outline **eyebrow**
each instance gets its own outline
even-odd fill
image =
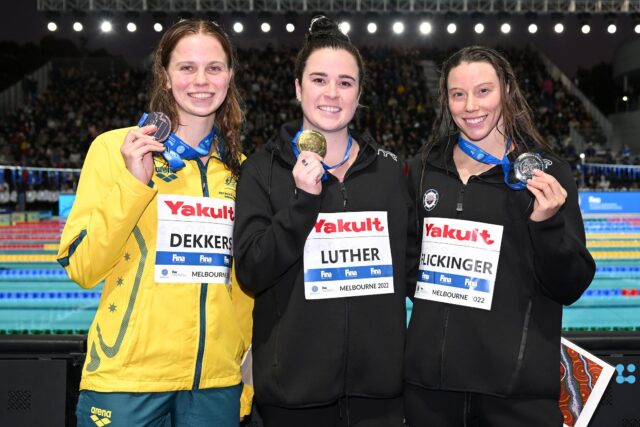
[[[486,85],[495,86],[495,83],[491,82],[483,82],[485,83],[480,83],[474,86],[474,88],[476,88],[480,86]],[[461,90],[461,88],[455,87],[451,87],[453,88],[449,88],[448,91],[457,90]]]
[[[313,76],[328,77],[328,74],[323,72],[313,72],[309,74],[309,76]],[[338,74],[338,78],[349,79],[354,81],[355,83],[356,79],[355,78],[347,74],[340,74],[339,76]]]
[[[196,64],[197,62],[198,61],[185,60],[183,61],[176,62],[176,65],[187,65]],[[207,65],[216,64],[222,64],[226,66],[226,62],[217,60],[207,63]]]

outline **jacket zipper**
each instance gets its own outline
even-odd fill
[[[348,348],[349,340],[349,313],[348,298],[344,298],[345,310],[345,335],[344,346],[345,350],[344,361],[343,394],[346,398],[346,410],[347,426],[350,426],[349,413],[349,407],[347,393],[348,369],[348,362],[349,352]],[[356,164],[362,153],[364,152],[363,148],[362,146],[354,162],[346,172],[342,181],[338,180],[339,186],[343,200],[343,212],[347,212],[348,196],[348,192],[344,183],[352,171],[352,169]],[[334,176],[333,178],[337,180]]]
[[[195,369],[193,387],[194,390],[198,390],[202,371],[202,365],[206,333],[206,304],[208,289],[208,283],[201,283],[200,298],[200,308],[199,341]],[[202,163],[200,159],[196,159],[200,174],[202,185],[203,197],[209,197],[207,174],[207,166]]]
[[[444,382],[445,358],[445,353],[447,330],[450,313],[450,306],[445,306],[443,310],[443,323],[442,342],[440,350],[441,354],[440,369],[440,385],[442,386]],[[464,194],[467,188],[467,184],[462,184],[458,193],[458,196],[456,204],[456,218],[460,218],[462,214],[464,205]],[[470,176],[469,180],[472,178]]]
[[[346,398],[347,394],[348,370],[349,352],[349,310],[348,299],[346,298],[344,299],[345,309],[345,331],[344,346],[345,350],[344,361],[344,371],[343,394]],[[348,195],[346,187],[344,181],[346,178],[346,173],[343,181],[339,181],[339,185],[343,199],[343,211],[346,212],[347,210],[348,199]],[[346,412],[347,420],[349,419],[348,397],[346,403]],[[349,425],[349,420],[346,424]]]

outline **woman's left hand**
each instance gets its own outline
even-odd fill
[[[567,192],[554,177],[540,170],[533,170],[533,177],[527,181],[527,188],[535,197],[533,211],[531,214],[530,219],[535,222],[545,221],[555,215],[564,204],[567,197]]]

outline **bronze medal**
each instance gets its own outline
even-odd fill
[[[162,142],[167,139],[172,129],[170,120],[167,115],[161,112],[153,112],[148,114],[141,126],[153,125],[157,126],[157,130],[151,135],[155,137],[157,141]]]

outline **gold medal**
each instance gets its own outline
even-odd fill
[[[301,152],[304,151],[308,151],[316,153],[324,158],[327,149],[325,137],[321,133],[314,130],[305,130],[301,132],[296,142],[298,150]]]

